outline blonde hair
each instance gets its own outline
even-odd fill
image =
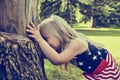
[[[80,38],[85,40],[93,44],[96,48],[100,49],[104,46],[102,44],[95,42],[89,39],[83,34],[80,32],[79,33],[73,29],[71,27],[64,19],[56,15],[51,15],[51,16],[41,22],[41,24],[39,24],[40,28],[40,32],[42,32],[43,29],[46,28],[46,31],[50,33],[49,34],[53,35],[54,36],[60,40],[63,45],[62,47],[64,48],[66,44],[67,43],[68,43],[72,40],[70,39]]]
[[[50,17],[42,21],[40,25],[39,24],[40,28],[40,32],[43,32],[41,31],[45,28],[47,32],[50,32],[48,33],[58,38],[60,41],[62,45],[62,50],[63,50],[66,44],[70,42],[71,39],[74,39],[78,37],[78,34],[75,30],[71,29],[70,25],[63,19],[60,17],[55,15],[51,15]]]
[[[97,48],[99,49],[102,48],[101,44],[94,42],[89,39],[83,34],[79,32],[79,33],[73,29],[71,27],[64,19],[56,15],[51,15],[51,16],[44,20],[39,24],[40,30],[41,33],[44,28],[50,33],[48,34],[50,34],[54,36],[59,39],[61,43],[61,48],[62,46],[61,51],[64,50],[65,47],[67,43],[69,43],[71,40],[72,39],[78,38],[83,39],[91,43]],[[66,66],[65,68],[67,69]]]

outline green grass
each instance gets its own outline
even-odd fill
[[[87,29],[83,28],[75,28],[75,31],[76,29],[79,33],[79,31],[83,33],[87,36],[92,40],[99,42],[105,45],[105,46],[108,50],[111,54],[112,52],[113,57],[115,58],[119,65],[120,68],[120,48],[119,50],[120,46],[120,29],[110,29],[106,28],[96,29],[85,28]],[[73,66],[71,66],[72,72],[70,75],[68,72],[62,70],[57,66],[52,65],[49,61],[45,60],[45,68],[48,79],[49,80],[84,80],[82,74],[82,72],[77,68]]]

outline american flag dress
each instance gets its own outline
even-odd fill
[[[120,71],[118,65],[115,60],[109,52],[105,49],[104,48],[100,50],[98,50],[95,46],[88,42],[89,49],[84,52],[83,53],[76,56],[71,60],[71,63],[79,68],[83,71],[83,74],[85,78],[85,80],[120,80]]]

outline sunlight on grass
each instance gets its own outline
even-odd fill
[[[84,80],[82,74],[81,70],[72,65],[70,65],[71,69],[71,73],[70,73],[66,71],[61,69],[60,66],[55,66],[52,64],[47,60],[45,60],[45,67],[44,65],[46,72],[46,74],[48,78],[48,80]]]

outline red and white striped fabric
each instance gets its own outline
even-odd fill
[[[107,67],[97,74],[88,74],[84,72],[83,74],[85,78],[85,80],[120,80],[120,71],[118,65],[115,60],[110,53],[107,55],[106,62],[107,60],[108,64]]]

